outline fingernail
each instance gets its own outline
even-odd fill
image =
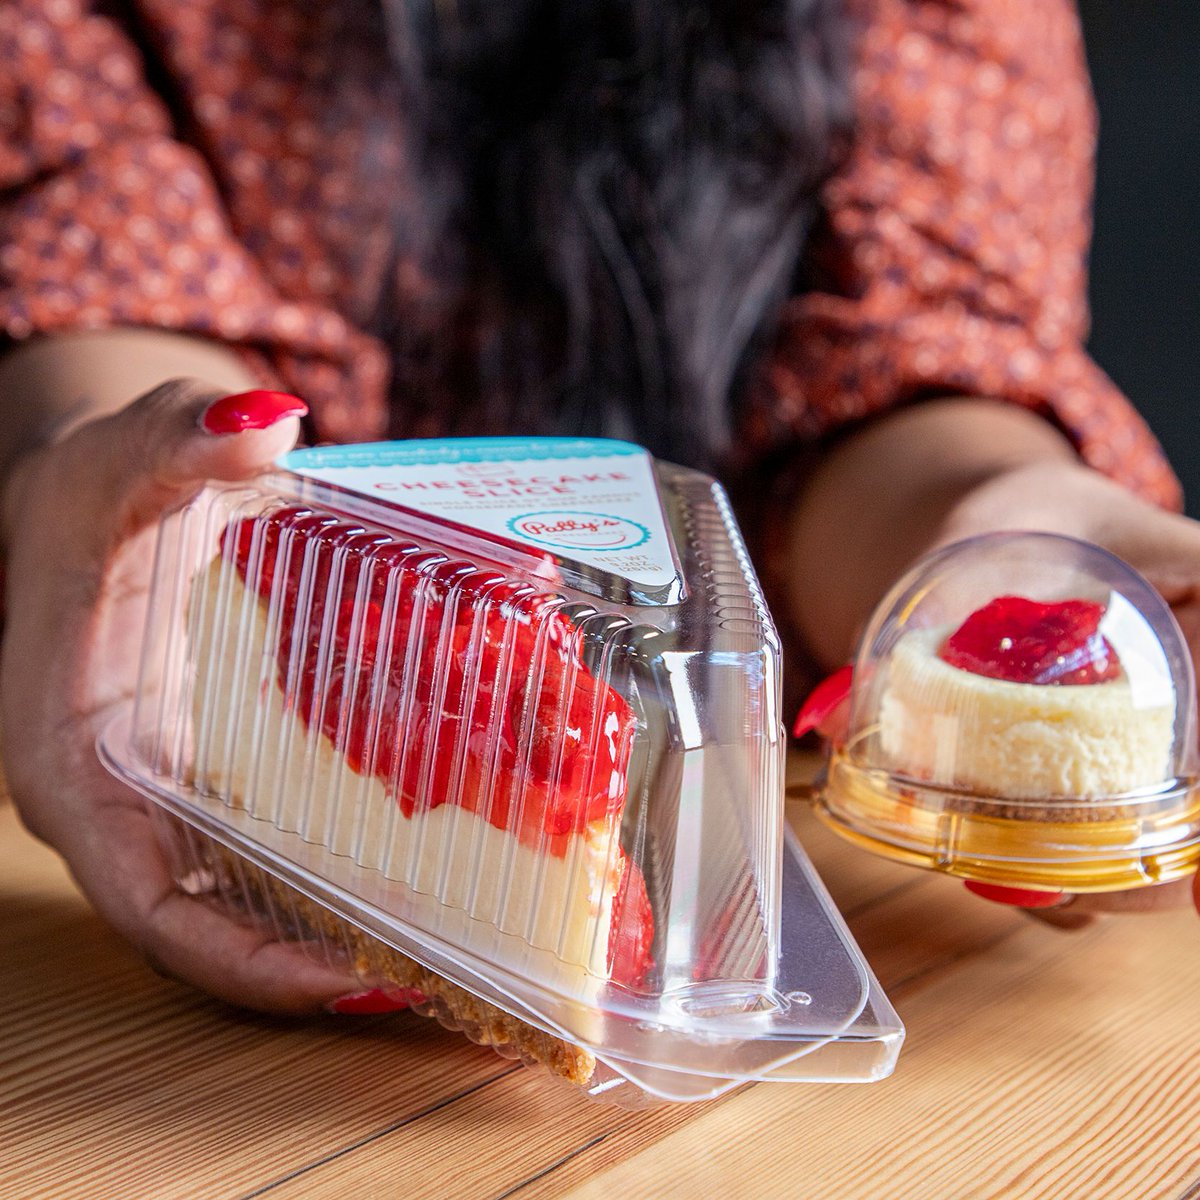
[[[226,396],[212,403],[202,414],[200,425],[208,432],[215,435],[233,434],[252,429],[264,429],[290,416],[302,417],[309,412],[307,404],[296,396],[282,392],[267,390],[252,390],[245,392]]]
[[[419,1002],[420,994],[413,989],[405,989],[389,992],[379,988],[340,997],[327,1006],[329,1011],[341,1015],[367,1015],[394,1012],[409,1008],[411,1003]]]
[[[1063,904],[1069,899],[1069,895],[1061,891],[1045,891],[1008,887],[979,882],[972,880],[966,880],[963,885],[972,893],[990,901],[1026,908],[1048,908]]]
[[[853,679],[853,666],[847,665],[825,679],[812,691],[797,714],[792,731],[793,737],[798,738],[820,726],[848,696]]]

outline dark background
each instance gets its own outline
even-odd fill
[[[1145,415],[1164,445],[1186,489],[1189,514],[1200,515],[1200,263],[1200,0],[1079,0],[1101,122],[1091,279],[1093,322],[1090,351]]]

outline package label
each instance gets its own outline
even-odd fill
[[[670,602],[678,598],[682,582],[678,559],[659,498],[651,455],[640,446],[612,439],[502,437],[397,441],[300,449],[283,456],[278,464],[287,470],[413,510],[438,516],[507,542],[518,542],[549,553],[559,562],[597,570],[634,584],[634,595]]]

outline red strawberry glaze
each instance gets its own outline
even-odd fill
[[[1054,603],[1041,603],[1017,596],[1001,596],[971,614],[940,648],[939,657],[950,665],[986,677],[1013,682],[1043,685],[1088,685],[1110,681],[1121,674],[1121,665],[1113,646],[1098,632],[1105,610],[1101,604],[1077,598]]]
[[[612,910],[608,948],[608,968],[612,982],[636,989],[644,983],[653,968],[652,947],[654,928],[653,916],[643,876],[637,865],[621,851],[621,876]]]
[[[468,563],[452,561],[336,518],[294,506],[230,524],[221,540],[243,580],[279,613],[277,666],[280,685],[291,708],[306,726],[317,724],[356,772],[381,778],[408,818],[418,809],[457,803],[536,848],[561,857],[587,824],[621,812],[634,730],[634,715],[621,695],[596,681],[578,655],[574,628],[555,598]],[[619,890],[614,902],[609,951],[613,979],[633,986],[641,981],[650,965],[653,919],[641,873],[622,853]]]

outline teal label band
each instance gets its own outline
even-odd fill
[[[605,593],[655,597],[650,603],[670,603],[682,594],[682,575],[659,497],[655,464],[646,450],[629,442],[599,438],[502,437],[397,441],[295,450],[278,460],[282,468],[388,504],[433,515],[510,546],[515,541],[539,550],[539,562],[549,554],[561,566],[563,579],[572,578],[583,588],[602,587]],[[610,586],[613,579],[634,585],[626,588]]]
[[[632,456],[647,453],[642,447],[628,442],[604,438],[497,437],[485,438],[423,439],[304,448],[282,455],[277,465],[290,470],[354,467],[427,466],[472,463],[495,463]]]

